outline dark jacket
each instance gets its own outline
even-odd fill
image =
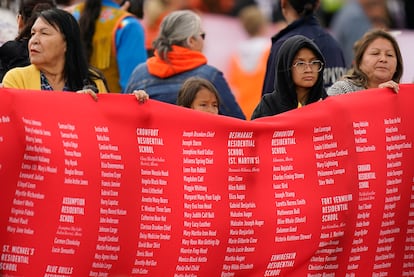
[[[293,22],[274,36],[272,38],[272,45],[271,52],[268,59],[266,73],[262,91],[262,94],[273,92],[275,81],[275,66],[276,60],[275,58],[283,42],[290,37],[296,35],[302,35],[307,37],[314,41],[319,48],[325,58],[326,62],[324,73],[324,84],[325,88],[330,87],[335,82],[341,78],[343,74],[345,74],[347,70],[344,58],[343,53],[338,43],[319,23],[316,17],[312,16],[308,16],[297,20]]]
[[[316,56],[320,60],[325,63],[324,57],[316,45],[309,39],[301,35],[297,35],[290,38],[283,43],[276,58],[276,65],[277,72],[276,74],[277,82],[272,93],[265,94],[256,108],[252,116],[252,119],[261,117],[274,115],[294,109],[298,107],[298,103],[296,91],[296,86],[293,82],[291,69],[296,55],[299,50],[303,48],[310,49]],[[325,98],[327,95],[323,85],[323,70],[318,73],[318,78],[314,86],[310,90],[306,104],[313,103]]]
[[[9,41],[3,44],[0,48],[0,82],[2,81],[4,76],[7,71],[13,68],[18,67],[22,67],[30,65],[30,61],[28,51],[28,39],[22,39],[20,40],[15,40]]]

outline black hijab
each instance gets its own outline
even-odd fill
[[[291,68],[295,57],[299,50],[306,48],[310,50],[314,53],[318,60],[321,60],[325,65],[325,60],[321,52],[315,43],[307,37],[300,35],[296,35],[289,38],[282,44],[276,57],[276,74],[275,78],[274,91],[269,94],[265,94],[253,114],[252,119],[261,117],[274,115],[294,109],[298,107],[298,104],[296,90],[296,86],[293,81]],[[306,104],[309,104],[320,100],[326,98],[327,95],[323,83],[323,68],[319,73],[316,83],[309,92]]]

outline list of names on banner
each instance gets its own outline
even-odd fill
[[[329,196],[322,195],[321,200],[321,213],[322,231],[319,238],[320,240],[318,249],[310,260],[309,271],[315,274],[310,276],[316,276],[321,271],[333,274],[339,269],[338,258],[344,250],[340,243],[345,233],[346,224],[340,223],[345,221],[340,215],[349,210],[349,204],[353,199],[353,194],[340,194],[332,196],[332,194]],[[314,146],[318,184],[323,189],[335,186],[340,183],[340,179],[347,173],[344,167],[343,160],[347,158],[349,151],[338,143],[331,126],[322,126],[314,127],[312,139]]]
[[[363,264],[360,264],[367,260],[368,249],[367,242],[369,236],[375,235],[368,233],[372,226],[371,221],[371,215],[370,211],[375,205],[375,201],[376,197],[374,188],[377,177],[376,168],[373,167],[371,158],[370,157],[372,152],[376,150],[376,146],[372,144],[370,133],[370,125],[367,121],[362,120],[352,122],[356,154],[359,152],[362,158],[357,165],[358,196],[356,200],[358,201],[354,236],[352,241],[349,259],[349,263],[347,267],[347,274],[350,276],[355,276],[355,274]]]
[[[297,144],[295,130],[289,129],[285,130],[274,131],[271,139],[272,167],[272,185],[274,193],[276,218],[276,227],[274,241],[276,244],[310,240],[311,235],[303,231],[304,227],[307,223],[307,218],[302,213],[306,206],[306,200],[295,194],[294,182],[303,181],[306,175],[294,166],[295,162],[290,150],[295,148]],[[278,276],[283,269],[288,268],[293,268],[295,264],[296,252],[275,252],[272,256],[267,266],[266,276]]]
[[[99,216],[98,231],[95,251],[89,274],[89,276],[101,276],[110,270],[119,259],[119,255],[121,250],[121,245],[119,233],[119,228],[123,223],[125,218],[128,214],[127,209],[119,201],[119,197],[122,186],[122,177],[125,167],[119,145],[112,143],[111,129],[107,126],[94,126],[94,135],[96,139],[97,148],[99,156],[98,163],[100,165],[99,172],[100,173],[99,186],[100,195],[99,202]]]
[[[408,138],[406,134],[401,131],[402,119],[398,117],[384,119],[384,123],[386,148],[386,159],[387,163],[386,170],[386,189],[385,194],[384,209],[378,242],[377,253],[374,260],[378,261],[374,266],[374,270],[378,270],[379,274],[383,274],[391,268],[392,264],[395,263],[396,255],[398,255],[397,250],[393,248],[393,243],[400,238],[401,234],[405,234],[405,245],[403,256],[402,276],[410,276],[414,275],[414,186],[414,180],[411,180],[412,191],[410,197],[409,206],[408,210],[409,214],[406,233],[397,222],[399,217],[404,215],[400,215],[396,213],[399,205],[403,205],[401,187],[405,185],[403,181],[402,177],[408,173],[403,171],[403,158],[410,155],[408,151],[412,152],[413,147],[412,140]]]
[[[82,240],[83,230],[79,220],[85,216],[86,198],[68,194],[64,194],[60,201],[59,208],[60,213],[57,228],[53,239],[53,243],[50,251],[57,257],[61,255],[76,255]],[[80,166],[82,159],[82,153],[79,148],[81,144],[75,124],[65,122],[57,122],[58,131],[58,135],[61,139],[63,151],[63,165],[59,167],[59,171],[63,171],[63,186],[78,186],[83,187],[88,186],[89,182],[85,175],[84,171]],[[69,266],[62,264],[47,264],[46,271],[49,275],[58,274],[62,276],[71,276],[74,270],[75,265]]]
[[[190,130],[184,130],[182,136],[182,143],[183,197],[183,232],[179,254],[174,276],[178,277],[183,276],[198,276],[201,267],[205,266],[208,261],[208,255],[213,252],[222,242],[217,237],[216,213],[214,212],[217,204],[221,202],[221,195],[217,193],[206,185],[206,182],[214,182],[210,170],[215,165],[214,156],[214,150],[208,147],[215,140],[215,132]],[[211,179],[206,180],[209,173]]]
[[[35,210],[37,205],[42,205],[42,201],[45,201],[45,194],[41,192],[38,186],[51,174],[56,174],[57,168],[51,160],[52,153],[52,149],[48,147],[45,141],[51,137],[51,131],[43,126],[42,122],[36,119],[23,117],[21,120],[24,128],[25,148],[22,162],[20,166],[19,175],[15,192],[6,229],[8,233],[15,234],[20,234],[28,236],[34,236],[36,232],[31,223],[32,218],[36,216]],[[31,256],[35,254],[35,248],[29,246],[13,245],[4,245],[3,250],[4,254],[1,255],[1,262],[13,271],[18,270],[18,266],[22,264],[29,264]],[[2,122],[6,122],[8,117],[2,117]]]
[[[138,223],[139,221],[138,234],[138,241],[135,259],[131,274],[150,274],[152,269],[158,266],[157,257],[157,253],[162,249],[166,249],[171,238],[172,228],[170,221],[172,220],[171,215],[172,211],[170,198],[165,197],[166,190],[168,190],[168,181],[170,174],[169,170],[165,164],[167,157],[160,154],[165,146],[163,137],[159,129],[153,128],[136,128],[137,150],[139,158],[139,166],[137,169],[141,177],[141,182],[136,185],[141,189],[141,194]]]
[[[258,234],[264,225],[264,221],[256,215],[257,203],[249,197],[247,182],[260,173],[260,158],[255,150],[256,142],[254,132],[238,132],[234,131],[229,133],[227,142],[228,162],[228,196],[230,212],[230,227],[228,239],[221,276],[234,276],[245,270],[251,270],[254,266],[253,262],[249,259],[256,251],[256,246],[259,239]]]

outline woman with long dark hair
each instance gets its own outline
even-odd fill
[[[104,78],[98,71],[91,68],[88,64],[81,44],[79,27],[75,18],[69,13],[60,9],[55,8],[41,11],[31,29],[31,37],[28,44],[29,53],[31,65],[24,67],[15,68],[7,72],[3,80],[4,87],[40,90],[69,91],[78,91],[83,90],[85,86],[94,87],[100,92],[107,92]]]

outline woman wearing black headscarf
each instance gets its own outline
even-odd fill
[[[316,44],[306,37],[301,35],[296,35],[286,40],[282,45],[276,57],[276,82],[272,93],[264,95],[252,115],[252,119],[267,116],[275,115],[281,113],[313,103],[325,98],[327,95],[323,83],[323,73],[325,61],[323,56]]]

